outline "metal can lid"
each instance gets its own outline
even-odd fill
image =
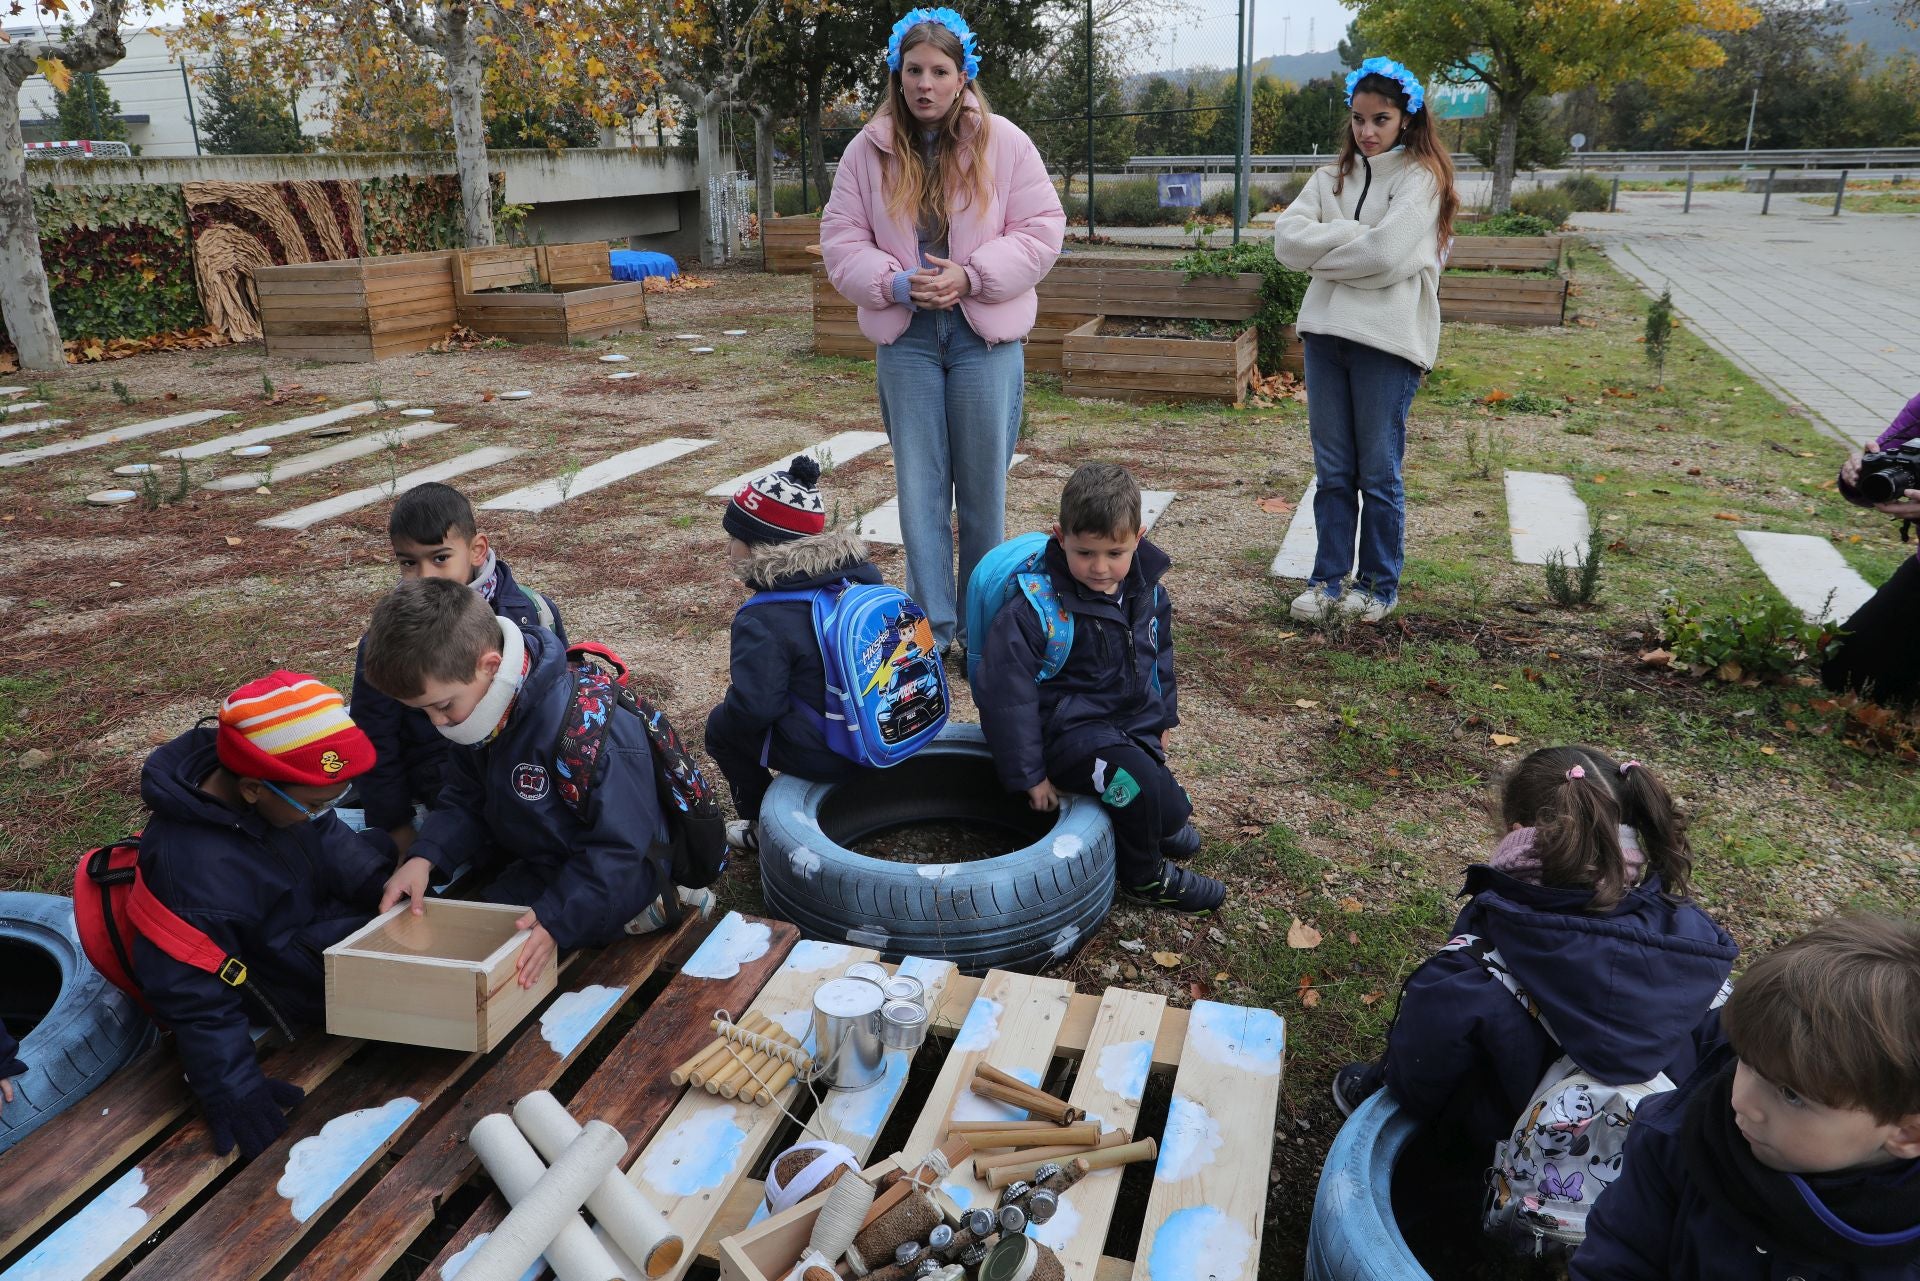
[[[919,1004],[924,1004],[924,986],[919,979],[910,975],[897,975],[886,982],[882,988],[889,1000],[903,1001]]]
[[[1030,1238],[1020,1234],[1008,1235],[990,1249],[980,1265],[979,1274],[980,1281],[1030,1281],[1038,1262],[1038,1252]]]
[[[890,981],[892,977],[883,965],[873,961],[862,961],[850,965],[844,973],[844,977],[855,978],[872,983],[883,988]]]
[[[903,1027],[918,1027],[926,1022],[928,1015],[924,1007],[911,1001],[894,999],[886,1002],[882,1009],[882,1017],[886,1022]]]
[[[821,1013],[835,1018],[858,1018],[876,1013],[884,1001],[878,986],[863,979],[842,977],[825,982],[816,989],[814,995],[814,1008]]]

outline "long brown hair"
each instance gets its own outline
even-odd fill
[[[1607,911],[1618,904],[1629,888],[1629,873],[1618,835],[1621,825],[1636,829],[1645,860],[1642,876],[1659,873],[1665,893],[1676,899],[1689,897],[1692,854],[1685,832],[1685,821],[1658,775],[1636,761],[1623,766],[1596,748],[1567,746],[1537,750],[1524,759],[1504,780],[1500,808],[1503,827],[1516,823],[1536,829],[1531,852],[1541,863],[1543,885],[1592,889],[1591,911]]]
[[[1443,253],[1453,234],[1453,224],[1458,208],[1451,157],[1438,138],[1433,122],[1430,103],[1417,112],[1407,113],[1409,97],[1405,88],[1397,80],[1378,74],[1367,74],[1356,83],[1353,93],[1373,93],[1392,101],[1404,115],[1407,125],[1400,139],[1412,160],[1428,170],[1437,187],[1440,203],[1436,232],[1438,249]],[[1349,116],[1343,126],[1334,187],[1335,195],[1340,194],[1345,179],[1361,156]]]
[[[931,168],[924,160],[921,149],[921,124],[913,115],[905,99],[900,70],[889,71],[885,102],[876,114],[890,116],[891,154],[883,158],[883,189],[889,214],[900,219],[912,217],[930,226],[946,226],[950,199],[954,208],[964,208],[977,201],[983,205],[991,199],[992,177],[985,157],[991,110],[977,80],[966,83],[936,127]],[[956,70],[966,66],[962,42],[944,25],[929,20],[911,27],[901,40],[901,66],[912,49],[928,43],[952,60]]]

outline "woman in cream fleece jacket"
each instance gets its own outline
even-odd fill
[[[1318,622],[1334,610],[1377,622],[1395,606],[1404,554],[1404,489],[1402,479],[1406,415],[1421,378],[1435,361],[1440,325],[1437,284],[1457,202],[1450,159],[1434,133],[1421,85],[1405,68],[1386,58],[1370,58],[1346,81],[1351,118],[1337,163],[1318,170],[1275,225],[1274,251],[1281,263],[1312,275],[1296,326],[1304,338],[1310,429],[1317,483],[1314,510],[1319,546],[1307,589],[1290,606],[1293,617]]]

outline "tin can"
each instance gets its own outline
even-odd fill
[[[889,1001],[907,1001],[925,1008],[925,987],[917,977],[901,974],[890,978],[882,988]]]
[[[927,1013],[921,1005],[906,1000],[888,1000],[881,1009],[880,1033],[882,1044],[888,1049],[915,1050],[924,1042],[927,1028]]]
[[[814,993],[813,1010],[815,1061],[827,1065],[829,1087],[854,1091],[872,1085],[884,1075],[881,1010],[885,1000],[878,986],[861,977],[844,977],[823,982]]]

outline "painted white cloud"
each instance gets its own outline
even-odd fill
[[[319,1133],[294,1144],[289,1151],[284,1171],[275,1191],[290,1203],[290,1214],[303,1223],[329,1202],[336,1192],[365,1166],[376,1150],[419,1109],[418,1100],[401,1096],[377,1108],[359,1109],[328,1120]]]
[[[764,956],[769,951],[771,931],[767,924],[748,921],[737,912],[730,912],[712,931],[683,968],[682,973],[689,977],[707,979],[728,979],[737,975],[743,965]]]
[[[1219,1124],[1203,1105],[1185,1096],[1176,1095],[1171,1102],[1155,1173],[1156,1179],[1171,1182],[1191,1177],[1213,1161],[1224,1140]]]

